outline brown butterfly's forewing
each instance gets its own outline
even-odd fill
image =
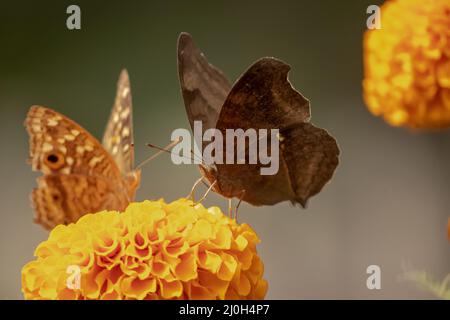
[[[290,69],[289,65],[275,58],[261,58],[252,65],[238,80],[234,85],[223,104],[216,126],[219,130],[228,128],[232,129],[241,128],[245,130],[249,128],[261,129],[279,129],[290,126],[297,123],[309,122],[310,118],[310,105],[308,100],[292,87],[288,80],[287,76]]]
[[[231,89],[231,85],[221,71],[210,64],[200,50],[194,44],[190,35],[186,33],[182,33],[179,37],[178,44],[178,67],[179,77],[183,98],[185,102],[186,110],[192,129],[194,120],[202,121],[204,131],[210,128],[215,128],[218,117],[223,104],[228,94]]]
[[[34,190],[32,195],[33,205],[36,211],[36,221],[48,229],[50,229],[60,223],[67,223],[74,222],[84,214],[105,209],[123,210],[132,199],[139,184],[139,172],[131,171],[121,172],[122,164],[132,159],[132,155],[125,159],[119,168],[111,154],[91,135],[83,128],[65,116],[51,109],[39,106],[32,106],[29,111],[25,123],[30,139],[30,163],[34,171],[41,171],[45,176],[38,178],[38,188]],[[131,116],[121,120],[128,123]],[[117,145],[122,146],[122,142],[118,140]]]
[[[240,78],[229,91],[222,103],[218,116],[213,117],[206,111],[211,109],[206,101],[219,101],[224,98],[223,94],[213,99],[206,100],[203,96],[211,96],[215,93],[202,81],[195,80],[197,71],[208,75],[211,71],[204,71],[203,69],[217,70],[208,63],[201,52],[194,45],[189,35],[183,34],[179,41],[179,50],[187,47],[186,42],[190,50],[184,50],[183,55],[193,55],[179,60],[180,80],[188,116],[191,122],[208,118],[209,123],[216,119],[215,127],[225,135],[225,129],[280,129],[280,160],[278,173],[272,176],[260,174],[261,164],[216,164],[215,169],[201,167],[202,174],[212,183],[216,181],[215,191],[229,198],[237,196],[254,205],[270,205],[287,200],[305,206],[308,198],[320,191],[326,182],[330,180],[338,162],[339,150],[335,140],[324,130],[310,125],[310,110],[309,101],[293,88],[287,78],[290,67],[282,61],[272,58],[263,58],[254,63]],[[196,118],[195,113],[189,111],[193,105],[192,101],[196,101],[195,110],[200,110],[201,115]],[[186,83],[186,77],[189,81],[190,87],[185,89]],[[189,92],[189,100],[185,96],[185,91]],[[200,69],[197,60],[203,61]],[[189,69],[187,74],[182,72]]]

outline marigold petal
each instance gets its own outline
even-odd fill
[[[199,282],[203,287],[208,288],[210,292],[214,292],[216,294],[216,298],[218,298],[222,300],[225,299],[226,293],[227,290],[230,283],[229,281],[225,281],[220,279],[214,274],[210,272],[202,270],[199,274]]]
[[[157,289],[157,283],[155,278],[149,278],[142,280],[136,277],[128,277],[122,279],[121,284],[121,289],[125,296],[129,298],[141,300],[145,298],[149,293],[154,293]]]
[[[211,238],[213,234],[212,231],[212,227],[210,223],[206,220],[205,219],[201,219],[196,222],[191,231],[191,234],[189,238],[191,244],[194,244]]]
[[[227,253],[223,253],[221,257],[222,259],[222,263],[219,270],[218,269],[217,275],[219,279],[227,281],[231,281],[235,273],[238,266],[238,263],[234,256]]]
[[[213,273],[217,273],[221,265],[222,261],[221,257],[217,254],[213,252],[206,250],[205,251],[198,254],[198,263],[200,267],[210,271]]]
[[[187,293],[188,299],[193,300],[211,300],[216,299],[216,297],[211,291],[204,287],[194,282],[190,282],[192,283],[188,283],[186,291]]]
[[[196,257],[193,253],[189,252],[180,256],[180,262],[176,267],[174,271],[176,277],[182,281],[186,282],[190,280],[198,278],[197,277],[197,266]]]
[[[183,287],[181,281],[177,280],[171,281],[167,281],[163,279],[159,279],[160,289],[161,294],[162,298],[166,299],[170,299],[178,297],[182,295],[183,291]]]

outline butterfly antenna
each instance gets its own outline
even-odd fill
[[[136,168],[136,170],[141,168],[149,162],[161,155],[162,153],[167,152],[171,153],[171,151],[169,150],[182,141],[182,139],[181,137],[176,140],[173,141],[163,148],[154,146],[155,145],[147,144],[147,145],[155,148],[159,150],[159,151],[145,160],[140,163]]]
[[[244,189],[241,193],[241,195],[239,199],[239,201],[236,207],[235,208],[234,218],[237,223],[238,221],[238,211],[246,192]]]
[[[165,152],[168,153],[172,154],[172,150],[168,150],[173,147],[177,144],[182,141],[182,137],[179,137],[178,140],[175,140],[176,143],[172,145],[173,144],[169,144],[169,145],[165,147],[161,147],[150,143],[147,143],[147,146],[155,149],[159,150],[158,155]],[[196,154],[195,155],[191,149],[191,151],[192,157],[183,156],[179,155],[182,157],[191,161],[192,162],[197,159],[198,160],[199,160],[201,164],[202,160],[203,159],[199,158]]]

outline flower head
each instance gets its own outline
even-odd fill
[[[364,38],[364,54],[365,76],[363,83],[365,101],[369,109],[374,115],[383,117],[389,123],[394,126],[404,126],[414,128],[438,128],[450,126],[450,2],[446,0],[389,0],[381,8],[381,28],[367,31]]]
[[[53,229],[48,239],[40,244],[34,252],[37,259],[26,264],[22,270],[22,290],[26,299],[263,299],[266,293],[267,283],[263,278],[263,265],[256,251],[256,246],[259,240],[254,231],[246,224],[239,224],[224,215],[217,207],[205,208],[201,205],[194,205],[190,200],[180,199],[168,204],[162,200],[133,203],[122,213],[107,211],[85,215],[77,222],[68,226],[60,225]],[[67,285],[72,274],[67,272],[71,266],[76,266],[79,271],[79,288]]]

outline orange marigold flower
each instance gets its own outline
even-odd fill
[[[248,224],[240,224],[224,215],[218,207],[205,208],[200,204],[193,206],[192,200],[180,199],[168,204],[162,200],[133,203],[122,213],[107,211],[86,215],[74,224],[57,226],[50,234],[48,239],[40,244],[34,252],[37,259],[26,264],[22,270],[22,290],[26,299],[264,299],[267,289],[267,282],[262,278],[264,269],[262,262],[257,254],[256,247],[260,240]],[[75,266],[78,271],[79,286],[68,285],[72,275],[71,270]]]
[[[441,128],[450,126],[450,0],[389,0],[381,8],[381,29],[368,30],[364,37],[364,54],[365,76],[363,82],[364,98],[370,112],[377,116],[383,116],[388,123],[394,126],[403,126],[413,128]]]

